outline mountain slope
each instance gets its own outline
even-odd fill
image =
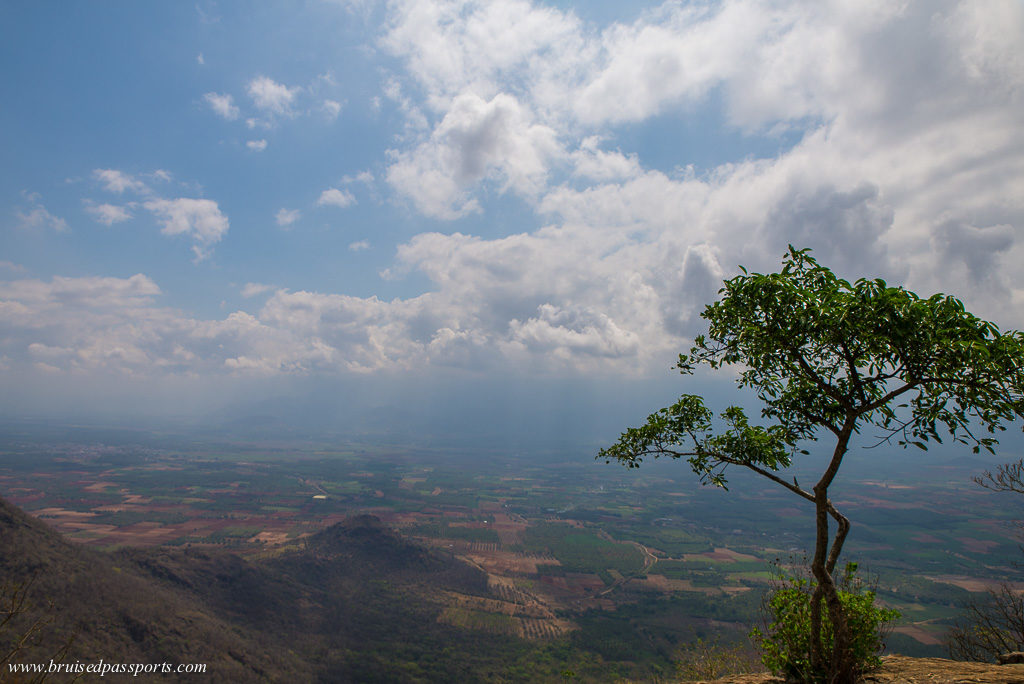
[[[203,604],[198,595],[164,586],[120,557],[106,554],[67,542],[56,532],[0,498],[0,576],[8,589],[29,585],[28,610],[13,620],[0,636],[0,647],[9,647],[11,640],[25,633],[33,622],[41,618],[49,622],[34,641],[12,660],[19,662],[47,662],[58,648],[73,638],[66,662],[132,662],[207,663],[211,681],[249,681],[308,676],[310,666],[297,657],[276,650],[262,634],[222,619]]]
[[[321,531],[304,542],[262,560],[251,561],[224,550],[208,548],[136,548],[104,553],[70,543],[49,527],[0,499],[0,576],[9,589],[30,585],[30,609],[0,631],[0,648],[7,648],[41,616],[51,621],[12,661],[46,663],[69,638],[75,637],[64,662],[206,663],[208,681],[457,681],[501,680],[501,663],[519,659],[530,647],[519,640],[462,630],[437,622],[446,592],[487,595],[485,574],[445,554],[411,543],[370,516],[358,516]]]

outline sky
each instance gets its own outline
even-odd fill
[[[1024,4],[1017,0],[624,2],[426,0],[150,3],[110,1],[0,3],[0,382],[7,415],[109,417],[277,415],[285,420],[439,430],[571,431],[613,434],[686,389],[670,366],[703,328],[699,313],[740,265],[764,272],[777,268],[788,244],[806,248],[846,278],[881,277],[924,295],[947,291],[1005,329],[1024,328],[1024,24]],[[723,388],[722,379],[702,378],[699,387]]]

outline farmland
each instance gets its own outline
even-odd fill
[[[52,442],[23,435],[7,437],[0,462],[0,494],[80,543],[102,548],[126,546],[219,546],[256,556],[268,556],[353,513],[368,513],[425,544],[446,551],[487,572],[490,598],[447,594],[440,620],[461,627],[540,640],[564,637],[598,645],[607,660],[623,650],[669,657],[677,644],[697,634],[724,634],[727,639],[741,638],[754,620],[774,563],[798,562],[810,543],[811,513],[792,497],[736,473],[729,492],[701,487],[683,463],[655,463],[633,472],[596,462],[587,454],[538,457],[348,446],[167,443],[141,433]],[[942,632],[965,598],[1004,579],[1024,583],[1013,522],[1022,518],[1024,497],[998,496],[970,484],[969,476],[982,470],[980,463],[923,457],[878,472],[852,464],[834,498],[854,523],[847,553],[876,577],[880,598],[904,613],[891,645],[903,652],[941,654]]]

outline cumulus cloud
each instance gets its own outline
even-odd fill
[[[364,239],[365,240],[361,240],[353,242],[348,245],[348,249],[353,252],[362,251],[370,248],[370,244],[369,241]]]
[[[126,221],[131,219],[132,215],[129,210],[128,206],[121,206],[104,203],[96,205],[89,205],[85,208],[88,213],[92,214],[96,221],[105,225],[110,226],[114,224]]]
[[[330,188],[322,192],[317,202],[317,206],[332,206],[341,208],[345,208],[351,206],[357,202],[352,193],[344,189]]]
[[[16,211],[19,228],[27,230],[46,228],[59,232],[67,231],[67,223],[64,219],[53,214],[42,204],[41,197],[38,193],[22,193],[29,203],[29,208]]]
[[[292,108],[297,95],[302,89],[298,87],[290,88],[265,76],[260,76],[253,79],[248,83],[247,92],[257,108],[271,115],[278,116],[291,116],[293,112]]]
[[[329,99],[325,99],[320,107],[328,119],[332,121],[338,117],[342,108],[342,104],[337,101]]]
[[[105,190],[118,194],[122,194],[126,191],[130,191],[137,194],[146,194],[150,192],[149,187],[142,181],[131,175],[115,169],[95,169],[92,176],[103,185]]]
[[[95,277],[72,278],[56,276],[48,282],[34,279],[21,280],[4,283],[0,291],[5,300],[28,306],[72,305],[104,310],[122,307],[133,308],[149,304],[161,291],[154,281],[141,273],[127,278]]]
[[[241,290],[241,295],[246,298],[250,298],[266,292],[274,288],[273,286],[265,284],[255,283],[249,282]]]
[[[533,122],[530,113],[513,97],[502,93],[487,101],[473,94],[459,95],[429,140],[410,152],[397,154],[397,160],[388,170],[387,178],[393,187],[410,197],[422,213],[441,218],[456,218],[479,209],[479,205],[467,196],[470,187],[486,178],[495,179],[503,189],[511,189],[523,196],[534,196],[541,190],[546,179],[548,160],[562,153],[554,129]]]
[[[157,199],[147,201],[143,205],[146,209],[154,213],[162,224],[161,233],[168,235],[186,235],[191,237],[193,242],[193,251],[198,262],[210,256],[214,244],[220,241],[229,229],[229,220],[219,209],[217,202],[207,199],[178,198],[173,200]]]
[[[421,295],[390,300],[246,285],[247,296],[273,291],[259,309],[204,321],[159,307],[147,283],[102,282],[97,301],[129,296],[130,326],[119,310],[64,304],[80,284],[20,280],[3,285],[0,318],[12,335],[0,341],[7,363],[38,363],[60,370],[97,362],[132,369],[182,369],[242,373],[369,372],[434,366],[571,368],[636,374],[664,370],[701,328],[700,311],[739,263],[756,270],[774,269],[789,242],[808,247],[845,277],[882,276],[925,292],[954,290],[979,314],[1020,327],[1024,312],[1024,247],[1024,129],[1019,125],[1021,89],[1019,36],[1024,34],[1024,11],[1012,0],[953,3],[774,3],[740,0],[712,4],[670,3],[631,22],[593,30],[568,13],[518,0],[395,0],[381,44],[406,68],[385,90],[411,123],[398,137],[385,174],[389,185],[426,216],[453,219],[482,209],[486,193],[510,193],[526,199],[545,225],[525,232],[485,237],[452,231],[421,233],[399,246],[386,276],[412,273],[429,284]],[[736,133],[770,140],[781,131],[796,132],[768,156],[739,158],[704,169],[691,168],[684,149],[676,171],[652,169],[617,133],[669,110],[682,117],[706,104],[711,94]],[[112,192],[131,190],[131,176],[106,179]],[[345,198],[343,187],[358,176],[324,192],[327,198]],[[195,218],[178,221],[191,235]],[[354,252],[369,245],[362,240],[349,244]],[[118,287],[131,295],[107,295]]]
[[[161,225],[161,233],[171,236],[186,234],[192,238],[195,261],[202,261],[210,256],[213,245],[220,241],[229,228],[229,220],[220,210],[217,202],[207,199],[179,198],[170,199],[159,197],[142,178],[165,183],[172,180],[171,174],[163,169],[132,175],[116,169],[94,169],[93,176],[107,191],[118,194],[129,192],[143,196],[141,206],[153,214]],[[109,226],[133,218],[132,210],[141,205],[137,202],[128,202],[122,205],[103,203],[97,204],[90,200],[85,200],[85,210],[99,222]]]
[[[999,225],[979,227],[960,223],[946,223],[936,227],[933,234],[933,240],[947,266],[954,271],[965,271],[966,278],[975,285],[992,287],[1000,297],[1005,299],[1007,287],[1002,261],[1015,242],[1015,231],[1011,225]]]
[[[62,278],[0,282],[0,324],[13,331],[0,340],[0,348],[12,367],[26,366],[58,373],[108,372],[148,377],[172,374],[191,376],[219,373],[231,374],[302,373],[328,364],[333,352],[324,344],[300,338],[283,328],[269,327],[252,315],[238,310],[219,320],[199,320],[158,304],[159,288],[146,276],[138,274],[129,278]]]
[[[563,78],[555,74],[572,73],[591,56],[592,49],[582,38],[583,26],[572,14],[518,0],[502,0],[497,2],[414,0],[402,0],[391,4],[391,19],[381,42],[385,49],[405,60],[408,73],[426,90],[428,106],[435,111],[445,112],[453,98],[468,91],[486,99],[494,98],[511,80],[522,84],[535,83],[540,89],[552,88],[552,80],[562,83]],[[521,81],[518,76],[526,76],[530,81]]]
[[[351,177],[346,176],[343,180],[347,183],[350,182],[359,182],[370,186],[374,180],[374,176],[370,171],[364,170]]]
[[[240,112],[239,108],[233,103],[233,97],[229,94],[221,94],[213,92],[209,92],[204,95],[204,99],[211,108],[217,115],[226,120],[231,121],[238,119]]]
[[[259,140],[253,140],[247,141],[246,145],[248,149],[257,152],[261,152],[265,150],[267,146],[267,142],[264,138]]]
[[[168,374],[250,374],[308,373],[313,371],[368,372],[397,363],[404,366],[422,358],[425,344],[410,341],[408,331],[412,320],[421,308],[414,302],[385,303],[378,300],[302,292],[277,291],[256,315],[238,310],[219,320],[199,320],[158,304],[159,287],[140,273],[130,278],[55,278],[51,281],[27,280],[0,282],[0,322],[9,333],[0,342],[0,352],[15,366],[45,364],[54,372],[108,371],[145,376]],[[251,295],[263,287],[247,287]]]
[[[175,312],[155,306],[155,300],[160,294],[160,288],[142,273],[126,278],[93,277],[73,278],[56,277],[49,281],[27,279],[0,283],[0,322],[12,331],[0,344],[13,365],[23,364],[55,372],[74,372],[104,370],[128,374],[139,373],[150,375],[163,372],[174,355],[175,341],[190,325]]]
[[[281,208],[275,215],[275,220],[278,225],[284,228],[288,228],[300,218],[301,214],[300,210],[296,209],[291,209]]]
[[[606,181],[632,178],[638,176],[643,172],[636,154],[627,155],[619,151],[606,151],[600,149],[600,138],[596,136],[591,136],[581,141],[578,151],[573,152],[571,156],[574,168],[573,174],[594,181]]]
[[[103,369],[130,373],[138,369],[150,373],[158,370],[151,356],[143,351],[144,340],[156,341],[167,331],[161,321],[167,318],[166,313],[156,313],[149,308],[160,291],[153,281],[140,273],[129,278],[106,278],[100,277],[70,278],[56,277],[48,282],[34,279],[0,282],[0,321],[10,332],[0,344],[13,365],[19,363],[54,372]]]
[[[537,315],[522,322],[516,319],[510,320],[511,341],[523,345],[532,351],[539,352],[571,364],[596,356],[619,357],[625,355],[635,355],[641,341],[636,334],[621,328],[606,314],[589,310],[566,310],[551,304],[543,304],[538,309]]]
[[[426,112],[428,132],[415,146],[394,151],[387,181],[426,215],[452,220],[483,209],[480,196],[490,188],[536,198],[538,211],[565,225],[582,226],[595,236],[620,230],[641,244],[657,245],[650,257],[682,261],[692,245],[708,245],[722,264],[748,263],[770,268],[791,240],[816,247],[822,258],[849,273],[873,273],[902,278],[923,289],[947,289],[944,263],[957,253],[946,248],[969,226],[1021,226],[1024,135],[1017,123],[1024,71],[1017,46],[1024,31],[1024,9],[1009,0],[981,0],[965,3],[770,3],[742,0],[710,5],[669,3],[636,19],[596,31],[557,9],[511,0],[497,2],[409,0],[394,3],[382,46],[405,62],[407,79],[390,82],[389,93],[403,93],[405,111]],[[670,110],[683,116],[704,106],[712,92],[718,93],[727,123],[750,135],[771,136],[782,130],[799,131],[795,145],[781,145],[777,156],[725,163],[700,174],[648,171],[639,155],[616,148],[606,126],[629,126]],[[988,238],[999,233],[997,270],[1019,250],[1019,230],[971,228]],[[1004,291],[1010,299],[1023,295],[1021,276],[1007,275]],[[540,126],[551,146],[532,146],[522,132]],[[958,253],[966,273],[981,272],[968,253]],[[422,108],[408,97],[417,90],[424,95]],[[518,158],[515,149],[547,151]],[[659,260],[644,266],[666,276]],[[680,276],[664,280],[665,287],[680,285]]]

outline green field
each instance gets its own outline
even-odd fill
[[[565,638],[566,649],[586,637],[603,659],[638,657],[657,671],[668,671],[675,641],[723,630],[730,639],[740,637],[758,620],[760,597],[770,581],[773,563],[799,563],[811,544],[812,512],[799,500],[754,478],[732,473],[729,492],[701,487],[683,463],[659,463],[631,471],[594,462],[591,454],[543,458],[389,450],[348,445],[335,449],[322,445],[269,450],[226,444],[151,447],[141,443],[65,441],[58,444],[21,437],[0,443],[0,494],[85,543],[106,547],[146,543],[228,546],[243,553],[265,553],[276,544],[291,543],[344,516],[367,511],[388,518],[404,533],[454,550],[472,548],[486,561],[488,552],[534,558],[536,572],[508,569],[509,583],[538,595],[551,591],[552,608],[578,627]],[[860,562],[880,599],[902,611],[904,621],[941,631],[972,594],[937,577],[1024,581],[1015,521],[1024,519],[1024,497],[998,496],[974,486],[969,479],[987,464],[965,458],[941,460],[901,454],[901,458],[874,465],[851,459],[835,488],[834,499],[853,523],[845,555]],[[465,608],[448,616],[474,630],[509,631],[506,617]],[[943,655],[943,649],[901,639],[893,641],[909,653]],[[685,581],[690,589],[659,589],[659,582]],[[737,560],[714,551],[723,548],[755,558]],[[644,546],[655,561],[646,571]],[[599,594],[604,605],[586,603]],[[248,542],[262,532],[261,543]]]

